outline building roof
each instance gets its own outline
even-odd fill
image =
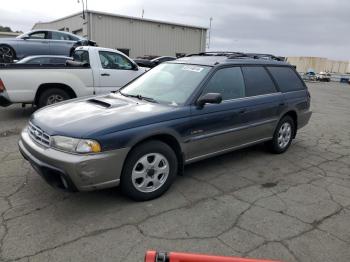
[[[112,13],[97,11],[91,10],[87,10],[85,14],[90,13],[99,15],[112,16],[120,18],[130,19],[134,20],[158,23],[176,26],[185,27],[207,30],[208,29],[207,27],[192,25],[177,23],[151,19],[138,17],[122,15]],[[46,22],[38,22],[33,25],[33,29],[37,24],[42,24],[51,23],[67,19],[78,15],[82,13],[83,12],[78,12],[58,19]]]

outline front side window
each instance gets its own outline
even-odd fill
[[[248,66],[246,67],[242,67],[243,74],[245,79],[246,87],[246,95],[247,97],[251,96],[255,96],[274,93],[277,92],[273,81],[269,75],[264,67],[260,66]]]
[[[120,69],[129,70],[133,69],[133,65],[128,59],[121,55],[116,53],[104,51],[100,51],[99,54],[101,65],[104,69]]]
[[[89,63],[89,55],[88,51],[82,50],[77,50],[74,52],[73,59],[75,61],[85,63]]]
[[[184,104],[190,97],[212,67],[183,64],[161,64],[149,71],[131,83],[121,90],[121,94],[126,95],[138,96],[139,95],[153,99],[158,102],[168,104],[175,105],[173,106]]]
[[[245,90],[244,81],[240,67],[233,67],[229,68],[224,68],[217,71],[207,84],[202,94],[211,93],[220,93],[223,100],[228,100],[237,98],[241,98],[245,96]]]
[[[294,70],[288,67],[268,67],[268,69],[277,83],[278,86],[282,93],[283,92],[287,92],[301,90],[305,89],[304,85]]]
[[[46,37],[47,33],[45,32],[35,32],[30,34],[29,35],[29,39],[46,39]]]

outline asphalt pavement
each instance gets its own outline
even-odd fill
[[[23,159],[18,150],[17,143],[20,131],[25,125],[34,109],[30,107],[22,108],[18,105],[0,109],[0,261],[119,261],[142,262],[146,250],[183,251],[221,255],[276,259],[293,262],[297,261],[350,262],[350,85],[337,83],[310,83],[309,87],[312,97],[313,114],[309,125],[299,131],[289,150],[285,154],[277,155],[268,153],[263,146],[256,146],[186,166],[184,176],[179,176],[171,189],[162,197],[153,201],[138,203],[130,200],[121,195],[118,188],[86,193],[65,193],[49,187]]]

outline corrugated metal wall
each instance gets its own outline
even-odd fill
[[[178,53],[193,53],[205,50],[206,30],[204,29],[165,24],[156,22],[144,21],[121,17],[112,16],[92,13],[91,34],[91,39],[95,40],[101,46],[118,49],[119,48],[130,49],[129,56],[134,58],[139,56],[148,55],[167,55],[174,56]]]
[[[178,53],[183,53],[187,54],[205,51],[206,37],[206,29],[168,24],[124,17],[112,16],[112,15],[88,12],[85,19],[85,23],[80,14],[71,16],[50,22],[44,23],[38,23],[33,26],[33,29],[49,29],[60,30],[65,27],[69,32],[73,32],[83,29],[82,35],[97,42],[99,46],[117,49],[129,49],[129,56],[133,58],[146,55],[174,56]]]

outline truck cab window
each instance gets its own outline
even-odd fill
[[[133,69],[133,64],[126,58],[119,54],[111,52],[104,51],[100,51],[99,54],[101,64],[102,68],[107,69],[118,69],[129,70]]]

